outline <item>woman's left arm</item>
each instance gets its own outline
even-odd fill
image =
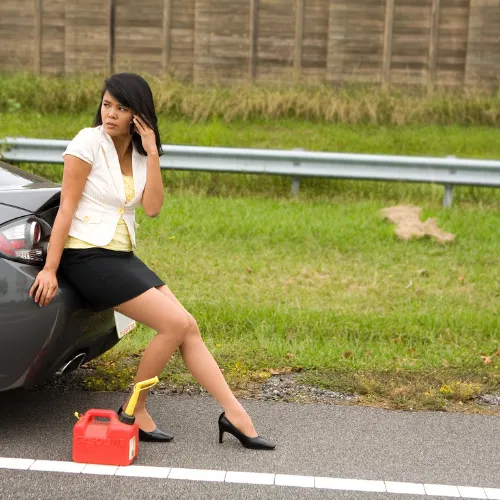
[[[156,138],[153,130],[138,116],[133,117],[136,130],[140,135],[142,140],[142,144],[147,154],[147,172],[146,183],[142,198],[142,203],[145,214],[149,217],[155,217],[159,214],[163,204],[164,198],[164,189],[161,174],[158,150],[156,144]]]

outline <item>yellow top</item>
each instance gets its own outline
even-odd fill
[[[132,244],[127,226],[122,216],[120,218],[114,236],[111,242],[102,248],[118,251],[132,251]],[[97,248],[96,246],[71,236],[69,236],[64,248],[77,249]],[[126,201],[127,202],[131,201],[135,195],[135,193],[133,177],[124,175],[122,174],[125,189]]]

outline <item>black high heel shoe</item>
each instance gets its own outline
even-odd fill
[[[224,411],[220,416],[218,421],[219,429],[219,443],[223,443],[223,436],[224,432],[228,432],[238,439],[243,446],[250,449],[270,450],[275,449],[276,445],[264,438],[259,436],[255,437],[250,437],[244,434],[235,427],[226,417]]]
[[[160,430],[157,428],[150,432],[142,431],[144,430],[139,429],[139,440],[147,442],[168,442],[173,440],[173,435]],[[117,413],[119,415],[123,414],[123,409],[124,408],[120,407]]]

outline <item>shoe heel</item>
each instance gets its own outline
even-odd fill
[[[226,432],[232,435],[239,440],[242,445],[246,448],[255,449],[263,449],[272,450],[277,446],[266,439],[259,436],[253,437],[249,437],[236,428],[225,416],[224,411],[219,418],[219,443],[223,443],[223,434]]]

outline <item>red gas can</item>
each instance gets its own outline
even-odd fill
[[[91,409],[84,414],[75,425],[73,431],[73,441],[72,458],[75,462],[107,465],[126,466],[130,465],[138,454],[139,444],[138,432],[139,428],[137,423],[127,424],[120,422],[116,413],[111,410]],[[101,418],[107,420],[95,420]]]

